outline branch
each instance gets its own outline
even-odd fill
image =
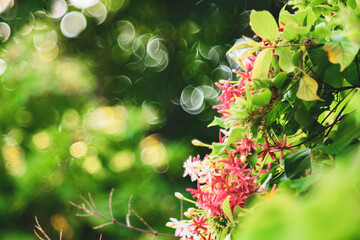
[[[43,240],[52,240],[49,237],[42,228],[38,221],[37,217],[35,215],[35,220],[36,224],[34,229],[33,230],[35,234],[38,238],[38,239]],[[62,240],[62,230],[60,231],[60,235],[59,239]],[[36,231],[40,231],[40,232],[43,236],[42,238],[39,233]]]
[[[107,222],[101,225],[92,228],[97,229],[113,224],[135,231],[139,232],[153,235],[154,238],[160,236],[170,238],[175,238],[179,239],[180,237],[178,236],[160,233],[157,232],[150,227],[131,207],[131,201],[132,197],[130,197],[128,208],[128,213],[126,219],[127,224],[122,223],[116,220],[113,215],[112,208],[112,198],[114,190],[113,188],[110,193],[109,199],[109,203],[110,217],[105,216],[97,209],[96,205],[92,199],[90,192],[89,195],[89,201],[88,201],[80,195],[80,197],[86,204],[79,205],[74,203],[70,201],[69,203],[75,207],[83,211],[86,214],[75,214],[78,216],[94,216],[106,220]],[[134,213],[150,230],[146,230],[131,226],[130,221],[130,211]],[[49,240],[51,239],[46,239]]]

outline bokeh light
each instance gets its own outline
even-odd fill
[[[7,41],[10,36],[11,30],[8,24],[4,22],[0,22],[0,41],[3,42]]]
[[[65,15],[68,9],[68,6],[65,0],[53,0],[51,5],[50,16],[55,19],[58,19]]]
[[[87,21],[85,17],[82,13],[75,11],[73,11],[68,13],[62,18],[60,26],[61,31],[64,35],[65,36],[71,38],[75,38],[83,31],[84,31],[87,25]]]

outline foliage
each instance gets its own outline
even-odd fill
[[[360,113],[357,105],[360,95],[359,89],[360,85],[359,56],[358,28],[352,26],[358,26],[360,3],[356,1],[323,0],[319,1],[294,0],[280,10],[278,23],[268,11],[252,11],[250,18],[251,27],[255,33],[254,40],[246,37],[238,44],[232,47],[228,53],[237,66],[233,69],[234,75],[232,79],[220,81],[217,85],[221,90],[219,105],[214,106],[223,117],[215,119],[211,126],[218,125],[222,128],[219,134],[219,142],[210,145],[211,152],[201,160],[199,156],[189,158],[184,164],[185,172],[184,176],[189,175],[192,181],[197,181],[197,189],[187,189],[195,200],[195,202],[179,194],[175,194],[181,199],[195,203],[196,209],[190,208],[184,215],[189,219],[180,221],[173,219],[166,225],[176,229],[176,234],[185,239],[250,239],[273,238],[286,239],[291,238],[300,239],[337,238],[352,239],[359,238],[360,234],[356,228],[359,223],[359,216],[351,216],[353,211],[358,211],[358,192],[350,186],[356,175],[344,176],[354,166],[358,166],[358,155],[360,131]],[[336,161],[347,161],[347,168],[338,170],[330,176],[322,177],[328,167],[334,167]],[[335,227],[327,233],[321,224],[328,217],[332,218],[330,225]],[[350,215],[353,225],[337,225],[337,218],[348,219]],[[356,149],[354,154],[347,156],[348,160],[340,157],[351,149]],[[344,196],[347,206],[343,209],[334,209],[343,202]],[[312,185],[320,179],[328,181],[317,186]],[[273,198],[267,203],[262,203],[259,198],[266,199]],[[321,230],[321,235],[312,235],[317,230]],[[354,20],[350,25],[347,14]],[[278,192],[283,192],[280,197],[274,197]],[[294,199],[294,194],[299,195],[299,200]],[[335,211],[333,215],[324,212]],[[307,193],[312,196],[306,199]],[[331,200],[334,193],[337,197]],[[209,145],[196,143],[203,146]]]

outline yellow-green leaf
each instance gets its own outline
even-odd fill
[[[300,83],[298,91],[296,95],[298,98],[303,100],[308,101],[323,100],[319,98],[317,94],[318,84],[315,79],[312,78],[308,75],[304,73],[302,78],[300,79]]]
[[[250,23],[252,28],[257,35],[266,40],[273,41],[277,40],[278,32],[278,26],[275,19],[274,18],[269,11],[255,11],[253,10],[250,15]]]
[[[230,203],[230,196],[229,196],[223,201],[222,205],[222,209],[224,213],[229,219],[232,222],[234,222],[234,218],[231,210]]]
[[[267,79],[272,57],[272,49],[266,49],[262,51],[261,52],[257,57],[255,61],[253,69],[253,73],[252,78],[255,79]]]
[[[246,41],[244,42],[240,42],[242,43],[237,44],[230,49],[228,50],[227,54],[228,54],[233,51],[245,48],[252,47],[259,44],[259,42],[257,42],[249,38],[243,37]]]
[[[285,43],[280,43],[275,50],[275,54],[279,56],[279,64],[281,68],[285,71],[289,72],[293,71],[295,67],[294,66],[292,63],[292,58],[293,54],[289,47],[287,47],[286,48]]]
[[[330,63],[331,62],[335,64],[340,64],[340,71],[342,72],[345,68],[351,64],[359,50],[359,45],[355,44],[355,43],[350,41],[348,38],[344,37],[344,38],[339,39],[336,41],[331,41],[325,44],[323,48],[325,52],[327,52]]]

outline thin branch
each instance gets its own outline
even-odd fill
[[[82,200],[87,204],[92,211],[94,211],[94,210],[89,202],[81,195],[79,195]],[[84,207],[85,207],[85,206],[84,205]]]
[[[156,231],[151,227],[150,226],[146,221],[137,214],[133,208],[131,208],[131,210],[136,216],[139,220],[143,222],[143,224],[149,228],[152,232],[156,233]]]
[[[43,240],[51,240],[50,238],[45,232],[42,228],[36,216],[35,215],[35,219],[36,225],[34,226],[35,228],[33,230],[38,239]],[[62,228],[60,231],[59,239],[62,240],[63,232]],[[41,232],[40,233],[44,236],[42,238],[39,233],[38,234],[37,230]],[[44,237],[46,238],[43,238]]]
[[[89,199],[96,212],[100,212],[97,208],[93,200],[92,199],[90,192],[88,193]]]
[[[128,206],[128,212],[126,216],[126,220],[127,226],[131,226],[130,220],[131,212],[131,206],[132,194],[129,199]]]
[[[108,222],[94,227],[92,228],[94,229],[99,229],[108,225],[114,224],[112,222]]]
[[[114,217],[112,209],[112,198],[114,190],[114,188],[112,188],[112,189],[109,196],[109,209],[111,218],[114,219]]]
[[[181,213],[180,219],[182,222],[183,218],[183,199],[180,199],[181,206],[180,215]]]
[[[39,239],[43,240],[44,239],[40,237],[36,231],[37,228],[47,240],[51,240],[42,228],[38,221],[37,217],[35,216],[36,225],[35,226],[36,230],[35,228],[34,231],[36,235]]]
[[[153,230],[130,206],[131,211],[148,227],[152,230],[146,230],[131,226],[132,225],[129,226],[114,219],[115,218],[110,218],[105,216],[100,212],[97,209],[95,204],[92,199],[90,192],[89,195],[89,199],[91,203],[92,204],[88,204],[88,209],[85,204],[79,205],[74,203],[70,201],[69,203],[75,207],[81,210],[87,214],[91,216],[93,216],[104,219],[105,220],[109,222],[94,228],[98,229],[101,228],[105,226],[113,224],[116,225],[135,231],[147,234],[151,234],[155,237],[160,236],[170,238],[175,238],[179,239],[181,237],[177,236],[168,234],[159,233]],[[91,205],[97,210],[95,212],[95,210],[91,208]],[[85,198],[85,200],[82,198],[85,202],[87,202]],[[112,193],[111,196],[112,198]]]

